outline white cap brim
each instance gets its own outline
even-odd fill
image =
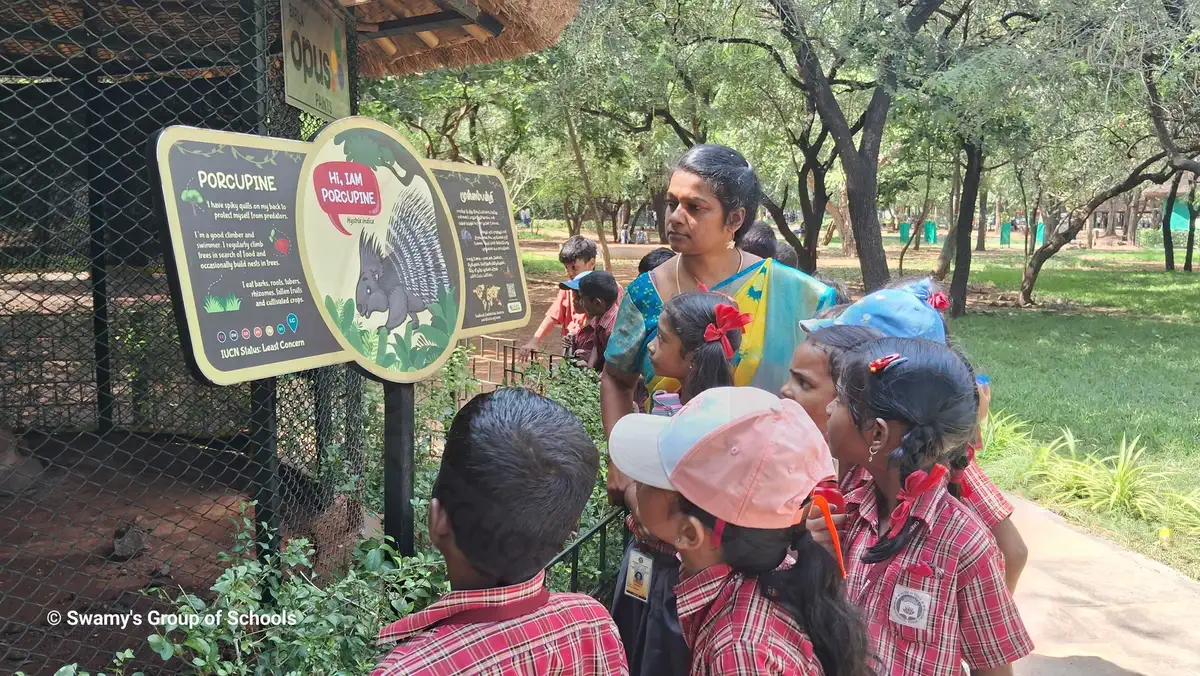
[[[611,461],[623,473],[633,480],[643,484],[666,490],[675,490],[669,479],[660,457],[658,447],[659,436],[672,420],[668,417],[644,414],[630,414],[621,418],[613,428],[609,441],[609,453]]]

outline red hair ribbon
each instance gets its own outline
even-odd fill
[[[744,327],[752,321],[751,315],[746,313],[740,313],[736,307],[722,303],[715,306],[715,313],[716,321],[705,328],[704,336],[705,342],[721,342],[726,360],[734,357],[734,351],[727,335],[730,330],[744,331]]]
[[[950,304],[948,296],[943,291],[936,291],[929,296],[927,303],[934,309],[940,312],[946,310]]]
[[[876,359],[870,362],[869,367],[870,374],[878,374],[883,372],[893,365],[905,362],[908,359],[897,353],[893,353]]]
[[[898,503],[890,516],[890,526],[888,537],[894,537],[902,530],[910,515],[914,504],[921,495],[938,486],[947,473],[947,468],[940,464],[935,464],[932,470],[928,473],[922,470],[911,473],[906,480],[904,487],[898,492]]]
[[[959,486],[959,499],[968,499],[974,494],[974,490],[969,483],[964,480],[964,471],[960,470],[955,470],[950,473],[950,482]]]

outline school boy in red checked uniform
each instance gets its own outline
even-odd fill
[[[432,541],[445,558],[452,591],[426,609],[386,626],[379,634],[380,645],[393,647],[371,676],[620,676],[629,674],[617,629],[604,606],[583,594],[547,593],[543,570],[571,534],[594,487],[599,469],[599,454],[578,418],[557,404],[525,389],[503,389],[475,397],[457,414],[450,428],[430,507],[429,530]]]

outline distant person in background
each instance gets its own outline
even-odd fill
[[[833,279],[825,275],[814,273],[812,276],[817,280],[835,290],[835,303],[839,305],[851,303],[852,299],[847,287],[843,281]]]
[[[775,258],[778,248],[777,235],[772,227],[762,221],[756,221],[747,231],[743,237],[741,243],[742,250],[765,260]]]
[[[644,274],[656,268],[663,263],[675,256],[675,252],[671,249],[667,247],[659,247],[647,254],[640,260],[638,268],[639,274]]]
[[[592,273],[575,280],[560,285],[576,292],[576,304],[588,317],[587,322],[570,341],[568,355],[583,365],[598,371],[602,370],[604,362],[603,355],[608,343],[619,306],[622,290],[612,274],[605,271],[593,271]]]
[[[799,269],[798,259],[798,255],[795,248],[789,242],[784,242],[778,246],[774,259],[778,262],[793,268]]]
[[[575,309],[574,291],[561,287],[558,295],[547,311],[542,322],[529,342],[519,348],[523,356],[529,356],[540,347],[540,343],[555,325],[560,325],[565,348],[566,339],[579,331],[587,320],[586,314]],[[559,259],[566,272],[568,282],[578,280],[580,276],[591,272],[595,268],[597,251],[594,241],[579,235],[567,239],[560,249]]]

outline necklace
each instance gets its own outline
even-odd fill
[[[677,288],[677,296],[683,293],[681,285],[681,266],[682,254],[675,256],[676,260],[675,268]],[[738,254],[738,266],[734,276],[742,271],[744,264],[744,257],[740,249],[732,249]],[[698,290],[702,284],[696,277],[689,272],[688,275],[692,280]]]

